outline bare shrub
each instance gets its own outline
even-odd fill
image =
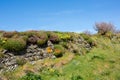
[[[92,33],[88,30],[87,30],[83,32],[85,34],[90,36]]]
[[[115,28],[113,24],[104,22],[100,22],[102,23],[95,23],[95,30],[99,32],[98,33],[102,34],[100,35],[105,35],[106,33],[111,32],[113,33],[115,30]]]

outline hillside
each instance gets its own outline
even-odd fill
[[[119,50],[120,44],[120,34],[118,33],[109,33],[103,34],[95,33],[97,34],[80,33],[68,32],[48,31],[35,31],[31,30],[33,31],[19,32],[15,31],[13,32],[9,32],[1,31],[0,34],[0,79],[3,80],[120,80],[120,48]]]

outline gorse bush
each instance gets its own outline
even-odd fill
[[[61,40],[67,41],[68,40],[71,38],[70,34],[66,33],[57,32],[56,35],[57,33],[57,35],[60,39]]]
[[[57,57],[61,57],[63,55],[64,51],[64,47],[63,47],[60,45],[54,45],[54,55]]]
[[[23,50],[26,46],[26,42],[22,39],[21,38],[17,38],[17,39],[12,38],[10,39],[9,39],[4,43],[2,47],[5,49],[9,50],[10,51],[14,51],[14,52]]]

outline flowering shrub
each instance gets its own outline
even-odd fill
[[[47,47],[46,49],[47,53],[49,53],[53,52],[53,51],[51,47]]]
[[[64,48],[60,45],[55,45],[54,48],[54,55],[57,57],[61,57],[62,56],[64,52]]]
[[[72,37],[67,33],[62,33],[58,32],[60,33],[56,33],[61,40],[68,40]]]

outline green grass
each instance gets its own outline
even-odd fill
[[[52,73],[48,71],[45,73],[41,73],[41,74],[44,79],[45,80],[72,80],[72,77],[75,76],[79,76],[82,78],[80,79],[74,79],[77,80],[120,80],[120,54],[118,53],[113,53],[108,50],[104,50],[104,51],[101,49],[94,48],[89,54],[82,56],[76,56],[71,62],[64,66],[59,69],[58,69],[57,73],[52,72]]]
[[[105,39],[102,38],[98,41],[101,41],[101,44],[100,42],[97,48],[93,48],[88,54],[82,56],[78,56],[74,57],[74,59],[69,63],[64,66],[63,66],[60,68],[58,70],[59,75],[53,74],[55,75],[50,75],[54,73],[49,73],[49,70],[48,72],[43,74],[42,72],[41,74],[44,79],[45,80],[120,80],[120,53],[119,53],[120,51],[119,46],[120,48],[120,44],[114,44],[110,42],[112,41]],[[74,78],[75,77],[77,78]]]

